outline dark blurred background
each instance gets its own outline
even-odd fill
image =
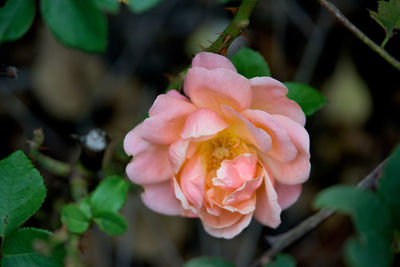
[[[400,140],[400,73],[342,26],[314,0],[260,0],[251,19],[247,37],[238,37],[228,52],[228,57],[244,45],[259,51],[268,62],[273,77],[282,81],[297,81],[311,84],[329,99],[329,104],[307,120],[306,126],[311,138],[311,175],[298,202],[283,213],[281,226],[276,231],[263,227],[255,221],[241,234],[232,240],[218,240],[207,235],[198,220],[158,215],[145,208],[141,202],[139,191],[132,193],[123,212],[129,223],[128,232],[120,237],[108,237],[95,227],[83,238],[83,260],[89,266],[179,266],[190,258],[202,255],[222,257],[235,262],[240,266],[246,266],[269,247],[264,236],[279,234],[289,229],[314,212],[311,206],[312,200],[319,190],[337,183],[355,184],[383,160]],[[18,79],[0,78],[0,155],[2,159],[16,149],[28,150],[27,142],[32,136],[32,131],[40,127],[44,128],[46,153],[58,159],[72,162],[77,160],[79,148],[71,138],[70,134],[83,134],[97,126],[107,131],[112,140],[104,161],[107,166],[115,159],[114,150],[120,151],[123,136],[144,117],[156,96],[164,91],[169,82],[165,75],[175,75],[190,63],[192,56],[214,41],[233,16],[223,7],[239,5],[234,2],[223,5],[214,0],[164,0],[161,4],[141,15],[136,15],[123,7],[118,15],[109,17],[109,37],[107,51],[103,54],[90,54],[66,47],[56,40],[43,23],[38,12],[32,27],[24,37],[17,41],[0,45],[0,63],[15,66],[20,70]],[[346,239],[354,234],[350,219],[336,215],[306,237],[292,245],[287,251],[295,257],[299,266],[343,266],[342,248]],[[52,230],[60,227],[59,215],[56,210],[69,199],[67,181],[41,170],[48,188],[48,195],[42,208],[29,223]],[[368,10],[377,10],[377,0],[337,0],[332,2],[357,26],[379,45],[384,38],[384,31],[369,15]],[[400,58],[400,37],[396,35],[386,44],[386,50],[396,58]],[[110,166],[111,170],[122,171],[124,166]]]

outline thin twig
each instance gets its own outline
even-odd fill
[[[251,265],[251,267],[259,266],[264,264],[269,263],[274,256],[282,251],[290,245],[308,233],[334,214],[336,210],[328,208],[324,208],[304,220],[299,224],[290,230],[280,235],[273,237],[269,237],[268,240],[272,245],[270,249],[263,253],[264,254]],[[375,189],[376,187],[378,178],[381,176],[386,162],[386,160],[381,163],[370,173],[356,185],[360,188],[369,189]]]
[[[207,48],[206,47],[205,51],[225,55],[230,45],[236,38],[242,34],[249,24],[249,20],[252,13],[255,7],[259,0],[243,0],[241,4],[238,9],[236,14],[230,23],[214,42]],[[175,89],[179,91],[182,90],[183,83],[184,77],[190,65],[176,76],[168,86],[167,90]]]
[[[400,62],[398,61],[392,56],[368,37],[360,30],[353,24],[341,13],[339,9],[334,6],[333,4],[326,0],[318,0],[320,4],[336,17],[336,19],[352,32],[352,33],[368,46],[377,53],[395,68],[400,71]]]

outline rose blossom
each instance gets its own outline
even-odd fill
[[[304,128],[305,116],[298,104],[286,97],[288,90],[281,82],[269,77],[259,77],[248,79],[238,74],[232,63],[224,56],[203,52],[195,56],[185,78],[184,87],[185,96],[174,90],[158,96],[149,112],[149,117],[128,133],[124,141],[124,148],[127,154],[135,156],[125,170],[132,181],[143,186],[145,191],[142,195],[142,200],[150,209],[165,214],[200,218],[207,232],[216,237],[231,238],[238,234],[250,223],[252,216],[262,224],[274,228],[280,224],[280,212],[294,203],[301,193],[301,184],[307,180],[310,172],[309,137],[307,132]]]

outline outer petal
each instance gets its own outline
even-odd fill
[[[211,214],[206,212],[202,212],[200,213],[200,217],[204,226],[206,226],[217,229],[221,229],[232,226],[236,223],[241,219],[242,215],[238,213],[233,213],[229,211],[223,210],[221,210],[221,212],[219,216],[215,216]]]
[[[143,123],[140,123],[125,136],[123,146],[124,144],[124,149],[127,155],[135,155],[139,153],[150,149],[154,147],[153,145],[143,139],[141,136],[143,133]]]
[[[235,72],[236,72],[236,70],[234,66],[231,62],[230,60],[223,56],[213,53],[206,52],[203,52],[199,53],[193,58],[192,63],[192,67],[198,67],[205,68],[209,70],[217,68],[224,68],[229,69]]]
[[[280,218],[281,208],[278,202],[278,198],[269,176],[265,170],[264,183],[261,188],[257,191],[257,200],[255,214],[255,218],[262,224],[274,228],[278,227],[281,222]]]
[[[176,90],[171,90],[166,94],[162,94],[158,96],[149,111],[149,116],[152,117],[156,116],[160,119],[165,120],[170,120],[177,117],[184,117],[196,110],[196,106],[187,101],[187,99],[182,95],[180,95]]]
[[[147,141],[154,144],[162,145],[166,145],[170,144],[174,142],[179,138],[180,134],[185,122],[185,117],[177,117],[168,121],[166,121],[155,116],[156,117],[151,117],[146,119],[143,123],[143,131],[144,133],[142,138]]]
[[[201,208],[203,201],[203,194],[205,175],[205,170],[204,170],[199,156],[197,155],[190,159],[183,168],[181,175],[181,179],[180,181],[181,187],[187,199],[197,208]]]
[[[250,224],[252,216],[252,213],[246,215],[242,215],[239,221],[238,221],[234,224],[228,227],[222,228],[214,228],[208,225],[204,224],[203,224],[206,231],[211,235],[218,238],[223,238],[230,239],[234,237],[240,233],[240,232]]]
[[[278,182],[275,184],[275,188],[278,196],[278,202],[282,209],[286,209],[296,202],[300,195],[302,190],[302,186],[301,184],[295,185],[286,185]]]
[[[218,112],[221,104],[229,106],[236,110],[241,111],[249,108],[251,101],[251,89],[249,80],[233,71],[221,68],[217,69],[207,70],[208,69],[194,67],[194,68],[189,69],[186,75],[184,85],[184,92],[191,100],[197,106],[211,109]]]
[[[288,90],[285,85],[278,81],[272,78],[268,77],[258,77],[250,79],[252,87],[252,96],[251,109],[263,110],[271,114],[281,114],[286,116],[296,121],[304,126],[305,122],[305,116],[299,105],[295,101],[291,100],[286,97]]]
[[[188,116],[186,120],[185,124],[181,133],[181,137],[184,139],[193,138],[198,138],[204,136],[213,135],[225,129],[229,126],[222,118],[218,116],[218,114],[211,110],[203,108],[197,110]]]
[[[259,154],[259,156],[267,167],[272,173],[276,180],[283,184],[290,184],[288,185],[300,184],[304,182],[308,179],[311,166],[309,161],[310,157],[309,152],[309,137],[307,131],[298,123],[282,115],[274,115],[275,120],[284,128],[298,151],[296,158],[294,160],[287,162],[280,161],[266,154]]]
[[[142,199],[145,205],[156,212],[168,215],[181,215],[181,205],[175,196],[173,190],[172,186],[171,181],[167,181],[161,183],[153,184],[144,186],[145,191],[142,195]]]
[[[239,113],[235,111],[230,107],[226,106],[223,106],[222,109],[224,116],[231,126],[231,127],[240,138],[252,144],[260,150],[260,151],[265,152],[269,151],[271,148],[272,142],[271,138],[268,133],[261,129],[255,126]]]
[[[292,160],[296,157],[297,153],[297,149],[292,143],[289,137],[284,128],[277,123],[272,115],[260,110],[247,110],[241,113],[247,118],[255,125],[263,129],[268,132],[271,137],[272,141],[272,148],[268,153],[277,159],[281,161],[288,161]]]
[[[172,172],[170,168],[168,156],[168,147],[164,146],[154,147],[150,150],[144,151],[137,154],[130,163],[126,166],[126,172],[129,178],[135,183],[143,185],[157,183],[165,181],[172,177]]]

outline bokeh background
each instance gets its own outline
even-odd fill
[[[94,226],[84,237],[82,243],[82,259],[89,266],[119,266],[179,266],[188,259],[199,256],[217,256],[236,262],[240,266],[246,266],[269,247],[266,236],[282,233],[313,213],[312,200],[320,190],[336,183],[355,184],[386,158],[400,139],[400,73],[366,46],[340,24],[314,0],[260,0],[252,16],[247,37],[241,36],[233,44],[228,52],[228,57],[244,45],[259,51],[268,62],[273,77],[282,81],[297,81],[311,84],[329,99],[329,103],[308,120],[306,126],[311,138],[311,175],[298,202],[282,214],[282,225],[276,230],[263,227],[255,221],[241,234],[232,240],[216,239],[207,235],[198,220],[158,215],[144,207],[140,199],[140,189],[132,192],[123,211],[129,225],[127,233],[119,237],[109,237]],[[70,136],[74,134],[83,134],[96,127],[106,130],[111,140],[104,162],[107,170],[103,173],[123,171],[124,157],[121,147],[122,138],[132,127],[143,119],[156,96],[164,91],[168,83],[167,76],[176,74],[189,64],[193,55],[213,41],[229,22],[233,15],[223,7],[238,6],[236,2],[221,4],[214,0],[165,0],[150,11],[136,16],[124,6],[118,15],[110,15],[108,47],[104,54],[90,54],[66,47],[54,38],[37,13],[33,26],[23,38],[17,41],[0,45],[0,63],[15,66],[20,70],[18,79],[0,77],[0,159],[17,149],[28,150],[27,140],[31,139],[33,130],[42,127],[45,134],[45,153],[57,159],[72,162],[77,160],[80,148]],[[349,218],[336,215],[304,238],[290,246],[286,251],[295,257],[299,266],[343,266],[342,247],[348,237],[355,234]],[[58,210],[62,204],[70,201],[67,182],[64,178],[53,176],[39,167],[49,192],[43,207],[27,224],[53,230],[61,227]],[[377,0],[337,0],[332,2],[357,26],[379,45],[384,38],[384,31],[369,15],[368,9],[377,10]],[[400,36],[396,35],[387,43],[386,50],[394,56],[400,59]]]

